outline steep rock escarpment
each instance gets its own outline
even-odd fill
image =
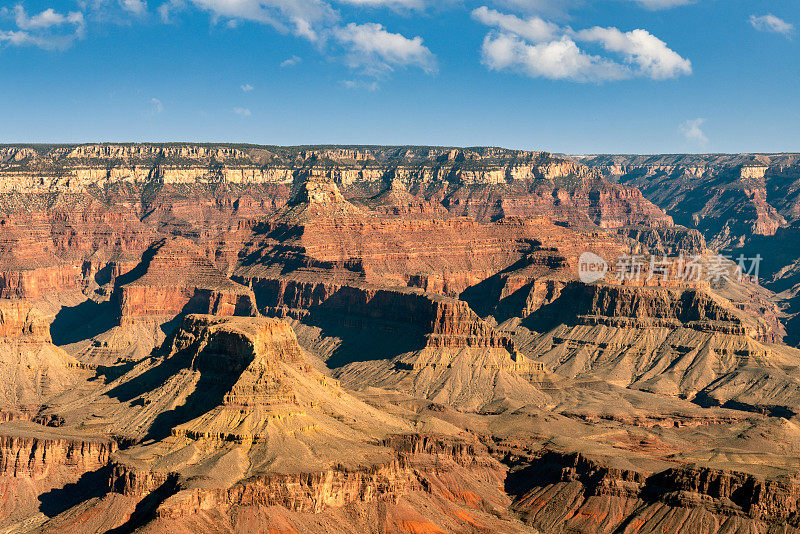
[[[86,372],[78,362],[61,349],[53,345],[50,333],[50,326],[54,318],[45,305],[35,305],[28,301],[0,299],[0,420],[35,419],[42,406],[55,396],[80,384],[86,377]]]
[[[300,184],[295,200],[273,217],[254,228],[252,237],[244,247],[239,268],[235,272],[236,279],[244,281],[268,277],[286,278],[293,271],[303,268],[328,271],[323,277],[350,278],[376,285],[393,286],[412,286],[452,296],[494,274],[520,262],[535,263],[533,257],[545,254],[563,257],[561,261],[576,265],[579,255],[588,249],[600,252],[611,259],[621,254],[625,248],[621,240],[597,231],[579,231],[563,228],[546,219],[507,218],[493,223],[479,222],[468,217],[406,218],[386,217],[360,209],[344,199],[334,183],[316,180]]]
[[[18,300],[0,299],[0,338],[5,340],[20,339],[31,342],[36,342],[51,343],[50,326],[54,317],[25,300]]]
[[[669,395],[704,398],[703,388],[714,387],[715,381],[731,374],[749,374],[752,368],[767,369],[780,376],[784,386],[791,389],[798,380],[790,362],[796,361],[796,351],[785,346],[772,344],[764,325],[736,308],[725,300],[698,289],[646,288],[609,285],[591,285],[573,284],[560,289],[558,297],[520,321],[515,319],[517,344],[525,353],[536,355],[553,371],[564,376],[600,377],[611,384]],[[765,398],[774,396],[766,382],[746,381],[751,389],[758,389]],[[726,400],[745,393],[747,388],[743,385]]]
[[[0,297],[38,298],[46,292],[81,289],[92,281],[96,272],[106,264],[109,255],[131,253],[140,256],[154,238],[152,232],[140,222],[135,212],[128,204],[117,205],[104,202],[84,193],[76,194],[32,196],[24,191],[6,194],[0,198]]]
[[[119,285],[115,292],[121,324],[133,321],[138,317],[173,316],[183,313],[210,313],[220,315],[251,315],[255,312],[253,295],[248,289],[233,282],[222,273],[190,242],[179,238],[171,240],[162,240],[153,245],[146,253],[141,264],[123,277],[131,280],[118,279]]]
[[[694,466],[681,466],[654,473],[623,467],[614,467],[578,454],[547,452],[511,476],[511,486],[520,493],[514,505],[531,525],[548,532],[578,531],[583,532],[636,532],[657,530],[667,532],[704,530],[711,532],[745,532],[749,531],[794,532],[800,530],[797,516],[800,487],[796,478],[780,477],[769,479],[740,472]]]
[[[737,155],[613,156],[574,158],[601,172],[612,180],[639,188],[645,196],[674,217],[677,223],[700,230],[714,248],[740,246],[753,235],[771,236],[780,227],[796,219],[798,200],[797,190],[799,157],[794,154],[758,155],[743,154]]]
[[[625,227],[618,230],[620,234],[641,243],[649,253],[664,256],[677,256],[682,253],[688,256],[704,254],[707,250],[707,246],[704,236],[698,230],[675,226],[658,228],[636,227]]]
[[[77,475],[103,467],[107,464],[111,456],[117,449],[117,443],[110,439],[99,439],[87,435],[73,434],[31,423],[15,422],[0,425],[0,476],[5,477],[28,478],[38,480],[46,478],[60,467],[67,467]]]
[[[448,348],[479,347],[513,349],[513,341],[490,326],[473,312],[464,301],[411,289],[381,289],[374,287],[355,287],[334,284],[280,280],[259,280],[253,282],[254,291],[264,310],[272,314],[301,318],[310,313],[341,315],[342,319],[356,327],[358,320],[394,323],[399,328],[418,331],[426,338],[426,346]]]
[[[138,189],[147,209],[141,215],[148,215],[159,224],[177,230],[182,225],[174,219],[212,221],[211,213],[234,213],[253,205],[268,209],[280,208],[267,198],[286,195],[285,187],[298,177],[321,176],[342,186],[348,198],[370,199],[381,193],[386,183],[399,182],[413,195],[444,205],[453,213],[488,220],[504,216],[553,215],[563,219],[580,220],[603,227],[617,227],[629,225],[670,226],[672,220],[640,195],[637,189],[610,184],[596,172],[582,165],[540,152],[517,151],[493,148],[473,149],[388,147],[384,148],[302,148],[175,145],[106,145],[60,146],[53,149],[4,148],[11,156],[0,164],[2,191],[7,194],[24,191],[39,193],[55,190],[67,193],[90,191],[99,185],[103,189]],[[199,202],[186,202],[186,194],[169,203],[154,200],[163,190],[181,193],[181,185],[196,184],[230,184],[234,197],[228,212],[223,199],[213,193],[198,196]],[[397,209],[407,212],[428,211],[422,203],[394,202]],[[208,207],[205,215],[198,217],[200,207]]]
[[[0,505],[0,524],[21,529],[32,529],[47,519],[47,513],[89,497],[98,490],[96,486],[105,484],[103,471],[117,445],[112,439],[26,422],[15,422],[0,424],[0,487],[4,496]],[[70,491],[62,491],[66,486]]]

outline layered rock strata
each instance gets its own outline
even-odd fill
[[[252,291],[231,281],[203,256],[201,251],[189,241],[178,238],[161,240],[150,248],[139,266],[128,273],[129,282],[118,278],[119,286],[115,291],[115,299],[119,308],[121,324],[130,323],[140,317],[174,316],[183,313],[209,313],[226,316],[239,315],[251,315],[256,311]]]

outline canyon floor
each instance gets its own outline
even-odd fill
[[[223,144],[0,145],[0,532],[119,533],[317,532],[432,533],[800,533],[800,364],[798,302],[800,155],[662,156],[566,156],[492,148],[388,147],[281,147]],[[761,273],[744,272],[736,257],[760,260]],[[587,257],[607,270],[587,280]]]

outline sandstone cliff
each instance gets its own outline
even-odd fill
[[[165,316],[170,317],[183,313],[209,313],[221,315],[251,315],[255,313],[255,299],[248,289],[233,282],[216,269],[213,263],[207,260],[199,249],[189,241],[179,238],[161,240],[153,245],[145,254],[141,264],[129,272],[125,279],[117,279],[119,285],[115,292],[121,324],[134,321],[139,317]]]

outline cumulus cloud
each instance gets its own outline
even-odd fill
[[[20,30],[36,30],[45,29],[68,24],[78,24],[82,25],[84,21],[82,13],[78,12],[71,12],[65,15],[56,12],[51,8],[45,10],[38,14],[29,16],[22,5],[19,4],[14,7],[14,18],[17,25]]]
[[[644,77],[656,80],[664,80],[692,73],[691,62],[672,50],[662,41],[645,30],[638,29],[625,33],[616,28],[594,28],[576,31],[569,27],[563,27],[535,16],[525,19],[482,7],[473,11],[473,18],[494,28],[484,39],[482,50],[483,63],[492,70],[515,70],[531,76],[582,82],[612,81],[635,77]],[[591,53],[583,49],[587,45],[593,45],[602,49],[607,55]]]
[[[416,66],[428,73],[436,72],[436,58],[424,44],[421,37],[408,38],[398,33],[393,33],[378,23],[341,24],[339,13],[328,0],[171,0],[158,8],[163,20],[168,21],[171,11],[182,6],[184,1],[211,14],[214,19],[234,28],[244,21],[269,25],[281,32],[293,34],[316,44],[320,51],[330,55],[342,57],[348,66],[363,75],[383,76],[399,67]],[[353,5],[379,7],[423,8],[424,0],[337,0],[341,3]],[[281,63],[282,68],[295,65],[302,60],[294,56]]]
[[[636,73],[657,80],[661,80],[692,74],[691,62],[670,49],[665,43],[645,30],[638,29],[624,33],[615,28],[595,28],[577,32],[576,37],[579,41],[600,43],[607,51],[617,53],[623,56],[626,62],[634,67]]]
[[[131,13],[136,16],[144,16],[147,12],[148,6],[146,1],[142,0],[120,0],[120,4],[123,9]]]
[[[293,55],[293,56],[285,60],[280,63],[280,67],[284,68],[294,66],[302,62],[302,58],[298,57],[300,56]]]
[[[369,75],[381,75],[391,71],[397,66],[416,66],[429,73],[435,72],[437,68],[435,57],[428,48],[424,46],[422,38],[418,36],[410,39],[400,34],[388,32],[381,24],[373,23],[359,24],[351,23],[345,26],[335,29],[333,33],[335,39],[347,50],[346,61],[351,68],[358,69]]]
[[[0,8],[0,16],[13,18],[16,28],[11,30],[0,30],[0,43],[4,43],[14,46],[34,46],[44,49],[52,50],[65,49],[72,45],[74,41],[85,37],[86,24],[83,13],[78,11],[70,12],[63,14],[49,8],[37,14],[29,15],[20,3],[12,9]]]
[[[473,17],[480,22],[488,26],[496,27],[519,36],[530,41],[538,42],[541,41],[554,40],[562,33],[562,29],[556,24],[551,22],[547,22],[538,17],[533,17],[526,19],[522,19],[516,16],[501,13],[483,6],[473,11]]]
[[[762,31],[781,34],[785,36],[789,37],[793,34],[795,29],[794,25],[772,14],[767,14],[762,16],[751,15],[749,19],[750,24],[757,30]]]
[[[240,87],[243,92],[250,92],[254,90],[254,88],[252,85],[248,84],[244,84],[240,86]]]
[[[233,108],[234,113],[243,117],[247,117],[251,116],[251,112],[250,109],[246,108],[238,107],[234,107],[236,108]]]
[[[708,139],[701,127],[706,123],[706,118],[698,118],[696,119],[688,120],[682,123],[679,128],[680,131],[688,141],[695,143],[701,146],[708,144]]]
[[[17,46],[30,45],[45,48],[66,48],[76,39],[83,37],[86,25],[83,17],[96,22],[123,20],[128,21],[131,14],[140,17],[147,15],[151,7],[164,23],[172,23],[175,13],[190,6],[208,12],[214,21],[230,28],[235,28],[246,22],[268,25],[283,33],[290,33],[314,43],[320,52],[340,59],[361,76],[382,77],[399,68],[417,67],[430,74],[437,71],[436,57],[424,44],[421,36],[408,37],[391,31],[378,23],[343,23],[331,0],[156,0],[76,0],[84,12],[59,13],[52,8],[30,16],[20,4],[13,8],[0,8],[0,17],[15,21],[16,27],[8,29],[0,27],[0,44]],[[425,8],[425,0],[336,0],[339,4],[410,9]],[[292,56],[281,63],[281,67],[290,67],[303,61],[297,56]],[[122,13],[127,14],[128,18],[120,19]]]
[[[532,77],[542,77],[550,79],[562,79],[581,82],[593,81],[616,80],[626,78],[627,74],[621,66],[604,58],[587,54],[581,50],[573,40],[565,36],[557,40],[534,44],[530,44],[513,35],[501,33],[491,33],[486,38],[483,45],[483,63],[493,70],[502,70],[508,68],[521,71]]]

